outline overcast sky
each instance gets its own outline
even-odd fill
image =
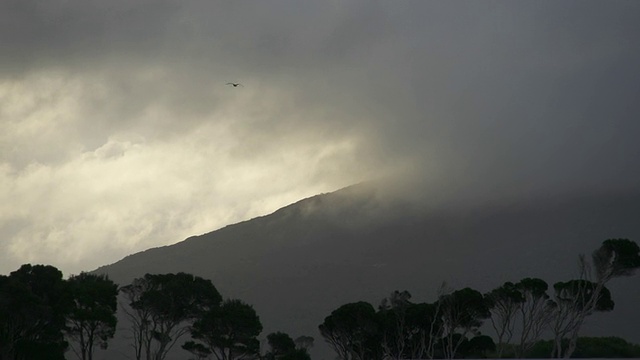
[[[68,275],[114,262],[133,252],[171,243],[269,212],[307,196],[391,174],[418,180],[422,196],[447,189],[459,201],[505,197],[635,190],[640,182],[640,1],[315,1],[5,0],[0,2],[0,273],[5,274],[28,262],[55,265]],[[228,82],[241,82],[245,87],[226,86]]]

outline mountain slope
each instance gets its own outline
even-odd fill
[[[517,281],[524,277],[540,277],[551,283],[577,275],[577,257],[579,253],[590,253],[605,239],[622,237],[640,241],[640,195],[576,197],[569,199],[541,199],[535,202],[503,204],[480,208],[435,210],[405,201],[386,202],[375,189],[361,185],[332,193],[315,196],[283,208],[272,214],[229,226],[207,234],[192,237],[173,245],[149,250],[129,256],[118,262],[98,269],[120,284],[126,284],[145,273],[188,272],[211,279],[225,297],[239,298],[254,305],[265,327],[264,336],[272,331],[285,331],[295,337],[304,334],[314,336],[318,347],[322,341],[316,327],[332,310],[346,302],[365,300],[376,304],[393,290],[410,290],[415,301],[433,301],[439,284],[443,281],[456,288],[471,286],[484,292],[507,281]],[[636,324],[640,323],[640,311],[636,310],[640,299],[640,280],[636,277],[617,280],[610,286],[617,304],[614,313],[595,316],[587,330],[594,335],[617,335],[639,343]],[[315,355],[325,355],[324,346],[319,346]]]

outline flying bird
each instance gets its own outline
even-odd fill
[[[240,86],[245,87],[242,84],[238,83],[230,83],[232,82],[228,83],[225,85],[230,85],[234,87],[236,87]]]

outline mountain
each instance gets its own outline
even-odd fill
[[[114,281],[123,285],[147,273],[186,272],[211,279],[223,296],[240,299],[254,305],[265,327],[263,336],[273,331],[285,331],[293,336],[310,335],[316,339],[313,359],[332,358],[316,328],[332,310],[348,302],[366,300],[376,305],[393,290],[410,290],[414,301],[434,301],[438,287],[444,280],[452,288],[472,287],[485,292],[507,281],[517,281],[525,277],[541,277],[549,283],[575,278],[578,273],[578,254],[589,254],[607,238],[628,238],[640,242],[640,194],[599,195],[558,198],[540,198],[524,202],[507,201],[489,205],[440,207],[407,200],[389,200],[375,186],[357,185],[332,193],[315,196],[285,207],[269,215],[236,224],[168,246],[151,249],[131,255],[113,264],[99,268],[95,272],[108,274]],[[584,334],[620,336],[633,342],[640,342],[637,326],[640,322],[640,274],[629,278],[615,279],[610,286],[617,308],[611,313],[593,315]]]

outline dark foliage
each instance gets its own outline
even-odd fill
[[[310,360],[310,355],[305,347],[296,347],[296,343],[294,341],[288,334],[280,332],[275,332],[267,335],[267,339],[270,349],[264,357],[267,360]]]
[[[258,354],[260,345],[257,337],[262,330],[262,325],[258,316],[252,306],[246,304],[239,300],[227,300],[219,307],[213,307],[201,315],[193,324],[191,328],[191,337],[196,341],[187,341],[182,348],[198,356],[214,354],[217,359],[231,360],[248,356],[254,356]]]
[[[320,333],[336,352],[340,358],[344,360],[355,359],[361,360],[370,359],[380,359],[382,355],[380,325],[375,310],[372,305],[366,302],[357,302],[343,305],[331,313],[319,327]]]
[[[117,305],[118,286],[106,276],[86,273],[82,273],[76,276],[72,276],[68,281],[69,287],[73,301],[73,305],[67,320],[66,332],[77,344],[77,353],[81,359],[93,359],[93,351],[95,344],[103,349],[107,348],[108,342],[115,334],[117,319],[116,315]]]
[[[633,274],[636,269],[640,268],[640,246],[636,243],[627,239],[610,239],[603,242],[600,248],[593,252],[592,257],[597,273],[599,279],[605,280],[609,277],[629,276]]]
[[[210,311],[217,311],[222,298],[220,294],[210,281],[187,273],[175,274],[146,274],[142,279],[136,279],[129,285],[124,287],[120,290],[127,295],[129,302],[128,314],[132,322],[132,329],[136,359],[140,359],[144,354],[158,360],[165,358],[168,352],[181,337],[187,333],[192,322],[200,319]]]
[[[54,267],[46,265],[34,265],[26,264],[9,275],[0,277],[0,358],[8,358],[16,360],[26,359],[64,359],[64,353],[68,346],[64,338],[65,319],[71,310],[72,303],[70,293],[67,285],[62,278],[62,273]]]
[[[616,337],[578,337],[576,349],[572,355],[573,358],[640,358],[640,345],[636,345],[628,342],[623,339]],[[548,358],[553,348],[553,340],[544,340],[536,343],[532,350],[527,354],[526,358]],[[568,343],[568,339],[564,342]]]
[[[288,334],[281,332],[275,332],[267,335],[267,340],[270,347],[270,350],[268,354],[268,358],[279,358],[284,355],[291,352],[296,349],[295,344],[293,340]]]

